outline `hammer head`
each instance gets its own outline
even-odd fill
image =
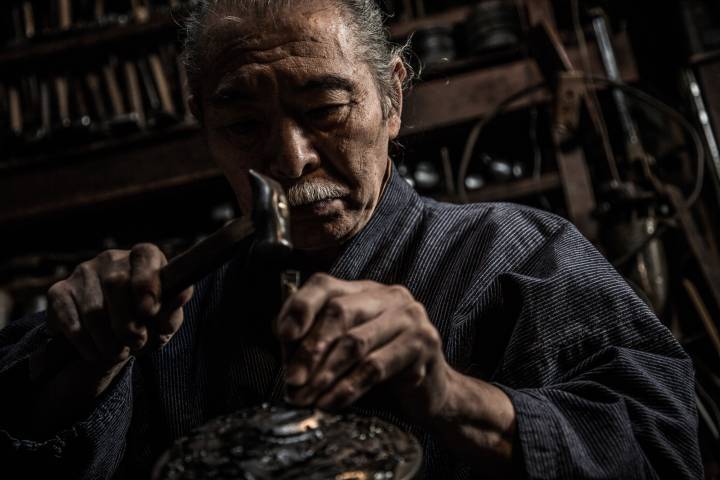
[[[255,253],[282,261],[292,250],[292,243],[290,239],[289,205],[282,187],[278,182],[253,170],[249,170],[254,202],[252,214],[252,220],[256,233],[256,240],[253,248]]]

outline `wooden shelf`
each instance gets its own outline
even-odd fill
[[[524,59],[505,64],[429,81],[416,85],[406,98],[403,115],[403,124],[401,135],[416,134],[480,118],[493,110],[502,100],[523,89],[542,82],[543,78],[535,60]],[[618,34],[614,40],[623,79],[627,82],[637,81],[638,75],[629,40],[625,34]],[[550,99],[550,94],[545,90],[516,101],[509,110],[526,107],[530,105],[546,102]],[[605,76],[599,55],[595,49],[591,49],[591,63],[593,74]],[[578,49],[569,49],[568,54],[574,65],[581,65]]]
[[[194,133],[201,128],[196,122],[183,122],[166,128],[142,131],[128,135],[96,140],[90,143],[66,148],[59,151],[48,146],[50,153],[17,157],[12,157],[8,160],[0,163],[0,175],[9,170],[36,168],[43,168],[45,165],[64,162],[73,162],[85,158],[95,156],[103,156],[106,152],[120,148],[126,151],[141,149],[146,145],[165,141],[170,142],[176,137]]]
[[[148,22],[137,23],[129,16],[128,23],[93,27],[87,27],[83,30],[65,33],[54,33],[46,37],[39,37],[17,46],[6,47],[0,53],[0,66],[6,67],[11,64],[28,63],[58,55],[67,56],[87,48],[98,48],[115,44],[121,44],[126,41],[153,34],[170,33],[178,29],[177,22],[168,14],[156,13]],[[418,29],[438,25],[451,25],[463,21],[470,11],[471,7],[459,7],[438,14],[430,15],[419,19],[395,23],[390,26],[391,36],[396,39],[402,39]]]
[[[430,15],[417,19],[400,22],[390,25],[390,34],[392,38],[400,40],[405,38],[416,31],[425,28],[437,26],[452,26],[465,20],[473,8],[469,6],[464,6],[455,8],[439,13]]]
[[[132,39],[165,32],[170,33],[177,29],[177,25],[167,16],[156,16],[144,23],[135,23],[131,22],[121,25],[110,25],[92,30],[75,33],[70,32],[63,36],[44,38],[38,38],[36,42],[29,41],[25,44],[0,51],[0,67],[5,68],[12,64],[28,63],[59,56],[67,57],[88,48],[100,49],[115,44],[123,44]]]
[[[171,141],[159,140],[145,144],[141,148],[119,147],[108,150],[96,155],[87,155],[70,161],[47,164],[40,168],[9,169],[0,176],[0,224],[61,212],[66,210],[184,185],[221,176],[220,172],[209,159],[201,131],[197,129],[178,136]]]

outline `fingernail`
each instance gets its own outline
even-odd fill
[[[307,369],[300,365],[291,365],[288,369],[287,374],[286,383],[292,386],[297,387],[304,385],[307,381],[308,375]]]

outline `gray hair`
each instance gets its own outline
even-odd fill
[[[400,59],[404,64],[408,74],[405,79],[403,89],[407,87],[412,79],[412,70],[406,58],[409,50],[409,42],[401,45],[391,42],[384,24],[384,14],[375,0],[333,0],[345,13],[350,27],[355,35],[361,56],[371,69],[382,102],[382,114],[386,117],[392,109],[399,109],[400,98],[393,86],[393,73],[396,59]],[[184,51],[183,58],[188,74],[190,92],[196,95],[200,90],[204,61],[207,57],[205,49],[207,45],[204,40],[205,24],[209,15],[222,9],[232,9],[234,15],[268,16],[272,18],[285,8],[289,8],[299,0],[196,0],[183,24],[184,34]]]

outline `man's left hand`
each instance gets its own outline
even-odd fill
[[[275,329],[285,349],[290,402],[303,406],[314,405],[324,409],[336,409],[350,405],[375,386],[382,383],[404,398],[413,400],[412,405],[404,404],[404,412],[417,419],[433,419],[442,409],[448,393],[451,370],[444,357],[439,333],[429,320],[423,305],[416,301],[408,290],[401,286],[390,286],[368,281],[343,281],[324,274],[315,274],[287,300],[278,317]]]

